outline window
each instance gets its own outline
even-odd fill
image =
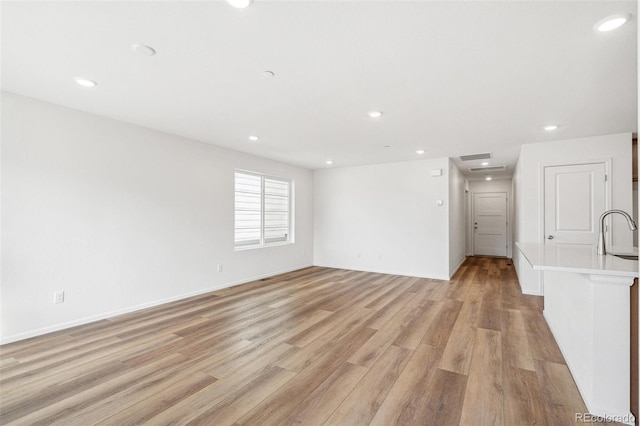
[[[291,192],[292,182],[289,180],[265,176],[260,174],[242,171],[235,171],[235,249],[259,247],[292,242],[291,233]]]

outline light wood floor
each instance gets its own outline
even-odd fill
[[[0,358],[1,424],[121,425],[153,424],[250,425],[324,424],[329,425],[553,425],[574,424],[574,415],[586,410],[562,356],[542,316],[542,298],[521,295],[513,267],[507,259],[469,258],[451,282],[314,267],[1,347]]]

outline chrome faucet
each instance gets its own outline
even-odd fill
[[[635,231],[637,229],[637,225],[630,215],[624,211],[615,209],[606,211],[600,216],[599,223],[599,236],[597,248],[597,255],[606,255],[606,250],[604,232],[605,225],[604,224],[604,219],[609,215],[615,213],[620,214],[626,218],[629,227],[631,231]]]

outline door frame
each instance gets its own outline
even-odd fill
[[[612,191],[611,182],[611,171],[612,157],[607,158],[599,158],[581,161],[566,161],[540,162],[538,171],[539,179],[539,198],[538,202],[539,210],[539,221],[538,225],[539,229],[538,237],[538,241],[541,245],[545,243],[545,167],[570,166],[596,164],[604,164],[606,177],[605,186],[605,210],[611,209],[611,195]],[[611,232],[606,232],[606,244],[610,246],[612,234]]]
[[[506,258],[512,258],[511,239],[512,222],[510,214],[511,210],[510,199],[510,191],[472,191],[470,194],[470,207],[469,228],[471,235],[471,243],[470,247],[471,251],[471,256],[475,256],[475,235],[474,228],[475,206],[475,194],[505,194],[506,212],[506,241],[507,245],[506,250]]]

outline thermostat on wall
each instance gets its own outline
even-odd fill
[[[442,176],[442,169],[432,169],[431,172],[431,176]]]

